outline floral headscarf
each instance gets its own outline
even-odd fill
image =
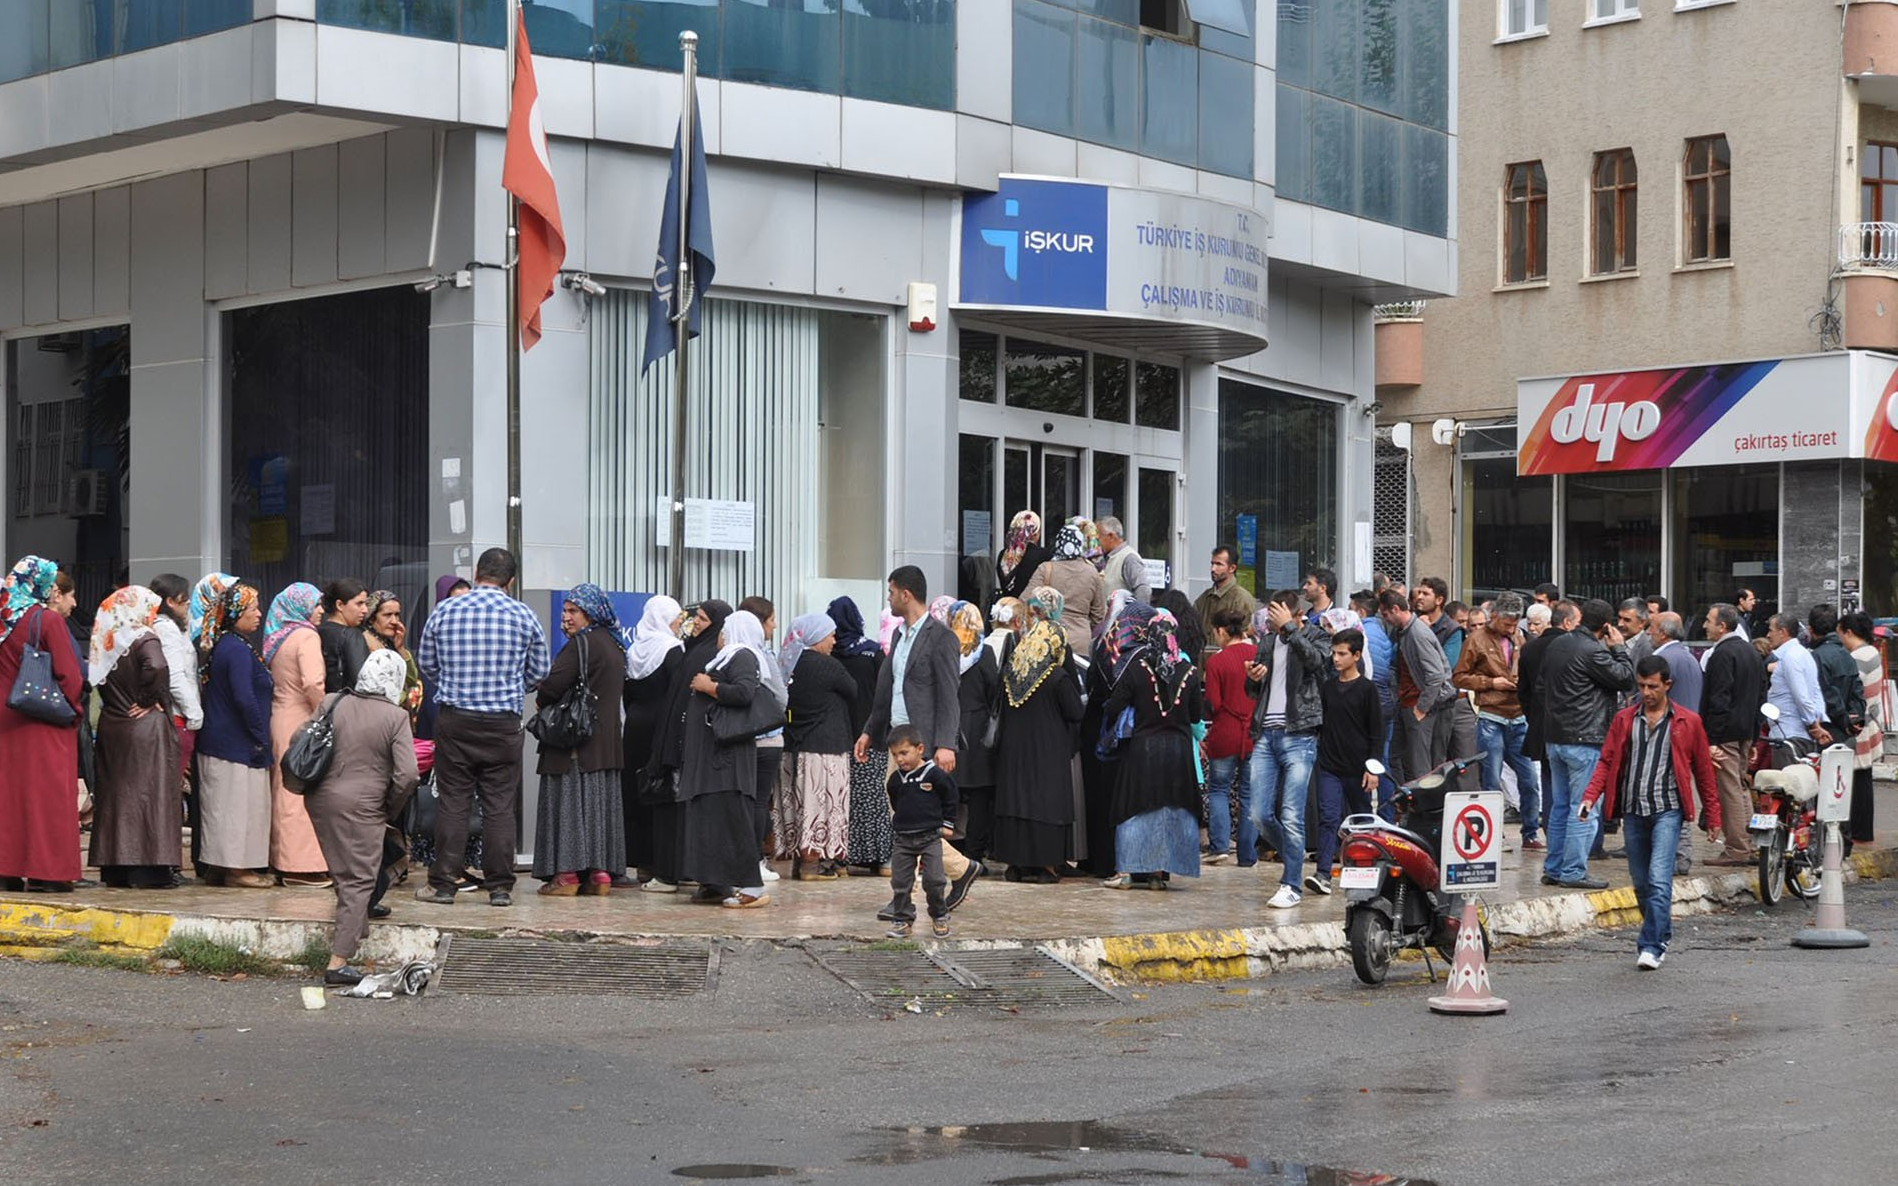
[[[222,572],[214,572],[205,576],[195,585],[190,596],[188,612],[188,635],[195,644],[200,641],[206,619],[226,591],[237,582],[238,577]]]
[[[927,615],[945,626],[950,626],[950,616],[957,599],[947,594],[938,597],[930,604]]]
[[[571,588],[566,594],[564,600],[575,605],[582,611],[593,625],[603,628],[618,639],[623,649],[630,648],[632,641],[632,634],[621,625],[615,609],[605,593],[597,584],[586,582]]]
[[[1065,525],[1057,532],[1053,546],[1054,559],[1063,561],[1082,560],[1086,558],[1086,540],[1080,530],[1072,524]]]
[[[1024,510],[1017,513],[1011,520],[1003,554],[998,567],[999,574],[1005,578],[1010,575],[1021,561],[1028,547],[1040,540],[1042,527],[1040,518],[1034,511]]]
[[[835,623],[837,640],[833,654],[839,656],[874,656],[880,651],[876,642],[866,637],[864,619],[855,602],[848,597],[838,597],[827,606],[826,614]]]
[[[797,617],[792,622],[778,657],[781,673],[787,685],[792,681],[798,661],[810,647],[837,632],[837,626],[828,614],[813,613]]]
[[[960,644],[961,656],[960,661],[961,671],[966,672],[980,660],[985,627],[980,609],[970,602],[957,600],[949,613],[949,624]]]
[[[1067,526],[1072,527],[1078,532],[1083,542],[1083,550],[1082,557],[1099,569],[1104,567],[1106,557],[1101,545],[1097,525],[1091,520],[1082,516],[1075,516],[1067,521]]]
[[[115,591],[100,606],[92,628],[88,666],[90,681],[94,686],[101,686],[120,660],[142,638],[153,633],[153,628],[163,602],[151,589],[141,586],[128,586]]]
[[[1062,593],[1052,586],[1043,585],[1031,590],[1026,603],[1032,619],[1038,613],[1049,622],[1059,623],[1064,613],[1065,599]]]
[[[1101,661],[1105,662],[1111,681],[1117,682],[1132,661],[1138,657],[1147,645],[1148,624],[1157,616],[1166,613],[1144,602],[1135,601],[1128,604],[1123,611],[1110,625],[1100,642],[1098,650]]]
[[[270,663],[290,635],[299,629],[315,629],[309,620],[320,604],[321,594],[317,588],[307,582],[296,582],[284,589],[273,599],[264,623],[265,640],[262,649],[263,662]]]
[[[1094,629],[1093,638],[1097,644],[1111,631],[1116,621],[1133,599],[1132,591],[1125,589],[1114,590],[1110,597],[1106,616],[1100,625]]]
[[[211,656],[218,641],[228,633],[234,633],[238,620],[251,608],[258,604],[260,595],[254,586],[237,582],[216,600],[202,622],[198,642],[201,657],[199,675],[201,684],[208,684],[211,673]]]
[[[1003,681],[1005,696],[1010,707],[1020,708],[1051,674],[1065,663],[1068,657],[1068,645],[1065,632],[1049,620],[1037,620],[1028,628],[1011,653]]]
[[[1190,670],[1191,665],[1183,661],[1177,642],[1177,621],[1169,611],[1157,610],[1146,625],[1143,637],[1145,644],[1140,660],[1152,675],[1157,694],[1170,691],[1172,704],[1162,703],[1162,710],[1169,712],[1178,702],[1185,688],[1184,674]]]
[[[669,596],[657,595],[647,601],[626,653],[627,677],[633,679],[644,679],[659,669],[673,650],[683,648],[684,642],[672,629],[672,623],[682,615],[682,609],[678,602]]]
[[[31,608],[48,602],[56,589],[57,566],[55,562],[31,554],[18,561],[0,584],[0,639],[5,640],[15,624]]]
[[[359,671],[354,691],[364,695],[384,698],[393,705],[401,708],[407,676],[407,663],[392,649],[372,651]]]

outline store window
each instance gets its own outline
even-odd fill
[[[1517,476],[1514,455],[1466,461],[1463,493],[1466,571],[1463,591],[1471,602],[1489,599],[1506,590],[1526,593],[1553,577],[1553,477]]]
[[[1296,587],[1302,574],[1317,565],[1337,567],[1339,409],[1335,404],[1229,380],[1220,381],[1219,471],[1217,536],[1225,543],[1233,540],[1239,515],[1254,516],[1257,524],[1256,564],[1241,567],[1241,577],[1263,592],[1269,584]]]
[[[1601,598],[1612,603],[1661,591],[1662,471],[1573,475],[1565,478],[1563,498],[1564,574],[1559,586],[1570,599]]]
[[[1740,587],[1752,588],[1764,605],[1778,605],[1780,474],[1778,465],[1685,469],[1674,472],[1673,607],[1685,617],[1704,617],[1705,608],[1715,603],[1733,601]]]
[[[1010,337],[1005,342],[1004,389],[1007,406],[1052,414],[1083,416],[1086,409],[1085,350]]]
[[[1876,618],[1898,618],[1898,465],[1866,461],[1864,471],[1863,550],[1863,602],[1865,610]]]

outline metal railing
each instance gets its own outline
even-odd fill
[[[1841,268],[1898,269],[1898,222],[1869,222],[1842,225],[1838,233],[1838,261]]]
[[[1422,316],[1426,303],[1421,300],[1381,304],[1373,307],[1374,321],[1386,321],[1418,318]],[[1898,224],[1894,224],[1894,230],[1898,230]]]

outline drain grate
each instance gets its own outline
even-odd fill
[[[544,940],[468,938],[450,934],[444,937],[443,970],[436,985],[437,991],[489,995],[628,995],[650,998],[673,998],[693,995],[714,986],[719,956],[716,946],[698,945],[639,946],[609,942],[557,942]]]
[[[1118,993],[1042,947],[969,949],[844,946],[810,950],[817,963],[868,999],[884,1003],[905,1002],[915,997],[928,1006],[1027,1007],[1099,1004],[1105,999],[1122,1000]]]

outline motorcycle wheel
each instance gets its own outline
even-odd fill
[[[1377,909],[1366,906],[1358,910],[1348,922],[1347,937],[1355,973],[1362,983],[1373,986],[1381,985],[1387,977],[1393,954],[1393,947],[1389,920]]]
[[[1815,900],[1820,892],[1823,862],[1820,850],[1815,847],[1810,847],[1794,854],[1785,861],[1784,882],[1787,889],[1801,901]]]
[[[1783,887],[1791,885],[1791,879],[1786,865],[1785,848],[1789,838],[1787,828],[1782,823],[1776,830],[1769,842],[1760,848],[1758,856],[1758,876],[1759,898],[1762,905],[1768,907],[1776,906],[1783,897]]]

